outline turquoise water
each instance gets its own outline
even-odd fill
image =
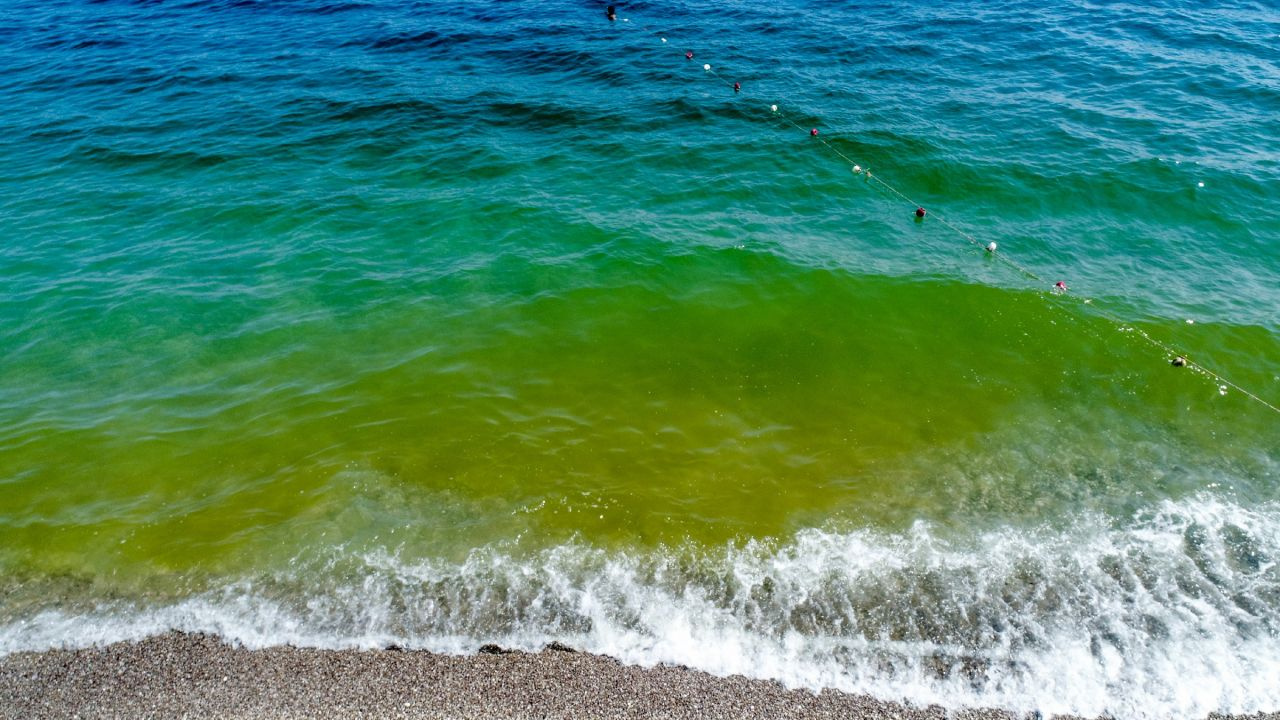
[[[214,632],[246,645],[403,646],[468,653],[487,641],[534,649],[553,639],[641,664],[668,662],[915,701],[1140,718],[1280,709],[1280,411],[1280,152],[1280,11],[1262,4],[957,2],[943,6],[644,2],[607,19],[601,5],[570,3],[242,2],[10,2],[0,9],[0,239],[0,652],[106,642],[178,629]]]

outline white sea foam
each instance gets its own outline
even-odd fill
[[[572,543],[532,553],[495,547],[476,550],[462,563],[412,559],[391,551],[341,558],[287,577],[256,579],[158,607],[114,603],[81,615],[50,608],[0,626],[0,652],[92,645],[140,638],[173,629],[214,633],[254,648],[284,643],[322,647],[375,647],[396,644],[445,652],[470,652],[486,641],[533,650],[554,639],[636,664],[678,663],[717,673],[776,678],[791,686],[840,689],[907,701],[1134,718],[1167,717],[1200,718],[1216,710],[1243,714],[1280,708],[1280,506],[1250,508],[1203,496],[1162,505],[1120,527],[1097,518],[1081,520],[1067,530],[1003,530],[959,542],[922,523],[904,533],[804,531],[787,542],[620,553]]]

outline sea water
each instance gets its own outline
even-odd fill
[[[1280,126],[1280,12],[1272,4],[1168,2],[645,2],[620,6],[613,22],[596,3],[319,0],[160,2],[7,0],[0,16],[0,652],[83,646],[177,630],[211,632],[248,646],[405,647],[467,653],[488,642],[535,650],[553,639],[639,664],[670,663],[910,701],[1139,718],[1280,710]]]

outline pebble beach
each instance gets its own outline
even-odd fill
[[[823,718],[929,720],[964,717],[973,720],[1010,720],[1018,715],[988,710],[949,712],[939,707],[913,708],[849,693],[788,690],[778,683],[735,676],[724,678],[677,666],[640,667],[623,665],[612,659],[553,645],[539,653],[509,652],[490,645],[475,655],[459,656],[402,650],[325,650],[284,647],[254,650],[229,645],[212,636],[173,633],[134,643],[118,643],[102,648],[15,654],[0,660],[0,718],[227,718],[667,718],[671,719],[768,718],[803,720]]]

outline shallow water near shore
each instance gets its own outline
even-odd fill
[[[1280,710],[1280,366],[1280,212],[1277,208],[1280,11],[1259,4],[957,3],[938,9],[888,2],[846,8],[786,3],[651,3],[623,6],[612,24],[596,6],[571,3],[450,5],[297,0],[283,3],[15,3],[0,15],[0,140],[9,168],[0,185],[0,652],[75,646],[182,630],[214,633],[251,646],[414,647],[466,653],[489,641],[534,650],[552,639],[640,664],[666,662],[911,701],[1136,718]],[[846,164],[841,153],[929,210],[928,216]],[[1168,364],[1172,354],[1146,336],[1226,379]]]

